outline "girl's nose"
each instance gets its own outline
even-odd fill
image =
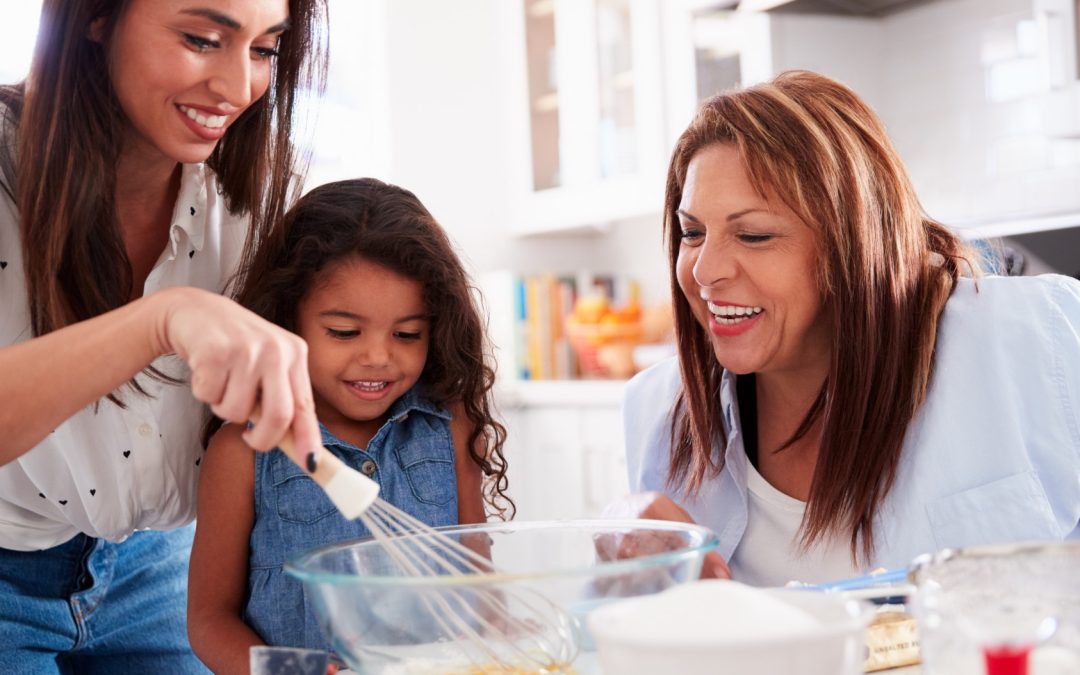
[[[390,350],[384,340],[376,338],[371,338],[365,342],[358,356],[365,366],[374,367],[380,367],[388,365],[390,360]]]

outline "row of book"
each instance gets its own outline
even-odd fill
[[[507,271],[485,274],[481,286],[489,320],[489,335],[496,349],[500,377],[529,380],[575,379],[590,376],[588,358],[576,350],[567,329],[567,323],[580,301],[592,304],[599,302],[617,306],[624,304],[637,295],[637,284],[634,280],[610,274],[602,274],[586,271],[569,274],[544,273],[523,275]]]

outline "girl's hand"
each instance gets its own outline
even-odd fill
[[[161,292],[168,295],[166,307],[158,324],[157,334],[162,353],[174,352],[186,361],[191,370],[191,388],[195,398],[208,404],[215,415],[230,422],[247,423],[257,404],[262,408],[258,422],[242,436],[250,447],[264,451],[274,448],[289,429],[294,437],[298,465],[311,467],[307,457],[322,447],[307,366],[307,345],[301,338],[267,321],[223,296],[194,288],[176,288]]]
[[[691,523],[695,522],[687,512],[667,496],[658,492],[646,492],[629,495],[608,505],[604,511],[604,517],[615,518],[652,519]],[[731,579],[730,570],[721,555],[714,550],[704,556],[701,578],[714,578]]]

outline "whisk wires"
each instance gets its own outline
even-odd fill
[[[531,673],[563,673],[576,654],[575,621],[561,608],[535,591],[507,593],[482,584],[470,587],[434,586],[420,597],[433,619],[446,634],[473,645],[476,653],[466,650],[467,655],[481,673],[520,673],[519,664],[526,664]],[[419,577],[461,576],[496,573],[491,560],[453,537],[438,531],[384,500],[377,499],[359,518],[403,575]],[[518,610],[512,611],[511,602]]]

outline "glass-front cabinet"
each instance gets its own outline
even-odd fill
[[[714,0],[664,0],[661,18],[663,42],[667,45],[664,76],[667,87],[665,113],[668,137],[674,139],[684,130],[700,103],[719,91],[730,88],[748,85],[768,79],[773,74],[772,41],[768,16],[759,12],[736,11],[735,2],[718,2]]]
[[[519,119],[528,125],[528,145],[518,155],[527,158],[515,179],[520,197],[514,218],[517,231],[526,234],[602,227],[613,220],[661,212],[667,153],[664,142],[661,38],[658,18],[660,0],[517,0],[519,13],[510,18],[524,37],[519,72],[525,73],[524,84],[517,93]]]

